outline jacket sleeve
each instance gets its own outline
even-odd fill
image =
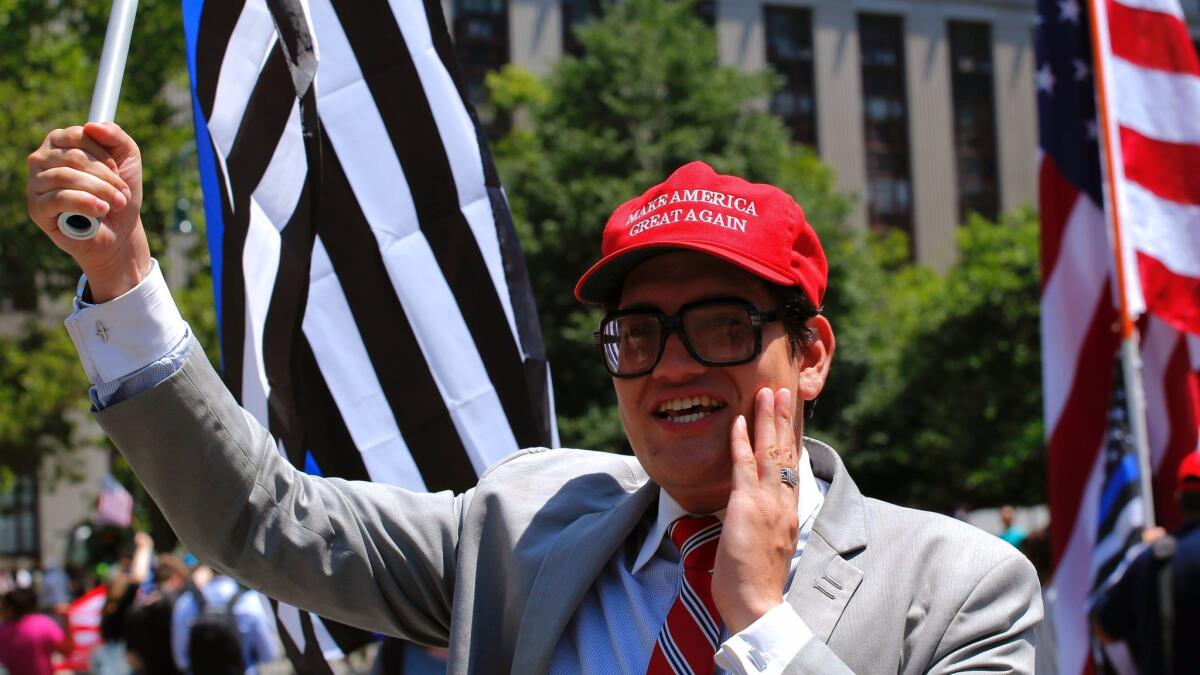
[[[999,673],[1033,673],[1035,652],[1034,631],[1043,614],[1039,584],[1034,569],[1027,559],[1014,550],[1013,554],[1003,559],[983,575],[974,585],[943,635],[928,673],[935,674],[990,672]]]
[[[431,645],[447,644],[460,523],[470,495],[414,493],[388,485],[312,477],[293,468],[279,453],[270,434],[240,408],[207,361],[200,346],[194,342],[184,366],[155,387],[95,414],[182,541],[203,561],[271,597],[346,624]]]
[[[785,675],[855,675],[852,671],[831,648],[819,639],[813,638],[806,643],[783,671]]]

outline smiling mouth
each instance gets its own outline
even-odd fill
[[[689,423],[698,421],[726,407],[725,403],[705,395],[694,396],[671,399],[660,403],[658,409],[652,414],[656,417],[678,423]]]

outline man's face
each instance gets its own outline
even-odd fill
[[[764,387],[792,389],[799,407],[802,396],[814,397],[824,380],[825,356],[817,357],[821,380],[813,391],[812,363],[805,364],[811,350],[802,349],[793,356],[782,323],[776,320],[762,327],[762,352],[755,360],[738,366],[707,367],[690,356],[677,333],[669,335],[661,360],[650,374],[632,379],[614,378],[620,413],[631,447],[650,477],[690,512],[709,512],[725,507],[730,490],[730,428],[737,414],[745,415],[752,428],[755,393]],[[734,265],[697,252],[675,252],[657,256],[636,267],[625,279],[619,309],[651,308],[673,316],[682,305],[700,300],[733,297],[752,302],[761,312],[778,309],[764,281]],[[672,420],[663,410],[674,405],[690,405],[697,397],[704,404],[684,420]],[[802,435],[801,415],[796,414],[796,436]],[[832,353],[832,333],[828,334],[828,353]]]

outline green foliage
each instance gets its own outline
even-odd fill
[[[31,322],[17,339],[0,339],[0,399],[0,461],[0,490],[13,476],[39,467],[43,457],[50,456],[58,459],[47,467],[50,477],[71,477],[68,463],[71,439],[75,431],[75,420],[86,410],[87,398],[83,394],[87,387],[87,381],[66,331],[59,325],[43,326]]]
[[[583,56],[563,59],[544,80],[511,66],[487,80],[501,118],[523,120],[496,143],[496,153],[529,265],[555,380],[562,443],[625,452],[626,444],[616,412],[612,386],[590,344],[600,309],[581,307],[570,293],[579,275],[598,258],[601,229],[612,209],[690,160],[703,159],[719,170],[778,185],[796,197],[822,238],[831,268],[824,310],[836,329],[837,354],[809,432],[838,446],[866,493],[911,505],[950,511],[962,499],[978,504],[1041,501],[1043,487],[1038,310],[1036,224],[1032,213],[1018,213],[998,225],[974,218],[960,232],[961,260],[943,275],[910,263],[908,240],[900,233],[879,237],[844,225],[851,201],[837,194],[832,174],[810,150],[792,145],[778,120],[762,110],[761,99],[775,83],[770,76],[749,75],[718,65],[713,32],[695,17],[688,2],[633,0],[610,5],[604,17],[578,30]]]
[[[612,209],[691,160],[705,160],[721,172],[738,174],[754,181],[769,181],[791,192],[805,207],[810,219],[830,232],[842,223],[849,201],[835,194],[833,177],[810,150],[791,145],[779,121],[756,105],[775,83],[774,76],[748,75],[718,63],[714,32],[695,17],[691,3],[656,0],[632,0],[609,5],[604,17],[577,30],[585,51],[580,58],[564,57],[545,81],[512,66],[487,80],[499,115],[527,120],[498,141],[495,149],[530,270],[555,381],[562,443],[620,451],[627,446],[615,413],[612,385],[591,347],[591,334],[598,322],[600,309],[580,307],[571,292],[580,274],[598,257],[600,233]]]
[[[26,213],[26,158],[53,128],[80,124],[86,119],[111,3],[98,0],[0,0],[0,136],[4,141],[0,146],[0,308],[36,312],[40,298],[64,308],[79,272],[72,261],[36,230]],[[199,204],[199,190],[194,163],[180,161],[192,137],[180,2],[176,0],[142,0],[139,4],[116,120],[137,139],[143,154],[145,189],[142,217],[151,237],[152,250],[163,251],[163,229],[176,223],[176,203],[181,196]],[[86,380],[61,324],[45,328],[31,322],[0,336],[0,371],[4,378],[0,398],[0,467],[30,468],[38,457],[60,455],[71,446],[73,409],[86,404]]]
[[[960,502],[982,505],[1041,502],[1044,498],[1044,467],[1041,411],[1037,221],[1032,211],[1021,211],[994,224],[974,215],[958,234],[961,260],[942,277],[919,267],[905,267],[890,273],[891,287],[875,314],[856,314],[854,321],[885,340],[877,340],[870,356],[871,374],[859,384],[853,404],[835,413],[836,427],[849,450],[845,459],[864,492],[883,498],[949,512]]]

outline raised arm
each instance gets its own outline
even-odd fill
[[[140,154],[134,141],[113,123],[89,125],[53,131],[29,157],[28,210],[40,229],[75,260],[88,276],[94,307],[79,310],[67,321],[94,385],[134,376],[138,383],[109,400],[96,396],[99,420],[184,543],[204,561],[272,597],[342,622],[428,644],[447,643],[459,526],[469,496],[412,493],[388,486],[319,478],[299,472],[281,457],[273,437],[236,403],[186,329],[151,258],[139,213],[142,192]],[[57,213],[73,211],[102,218],[101,230],[92,240],[75,241],[57,231]],[[101,315],[113,317],[99,338],[90,329]],[[95,351],[109,358],[98,368]],[[146,330],[173,325],[179,330]]]

